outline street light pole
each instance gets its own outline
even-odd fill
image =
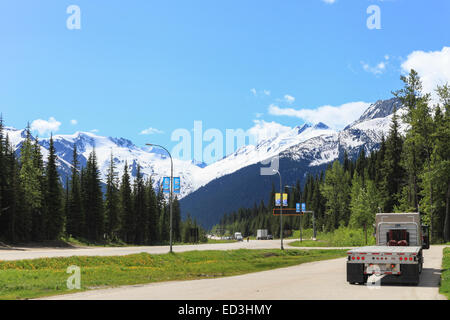
[[[173,207],[172,203],[173,191],[173,160],[171,155],[169,151],[164,147],[160,145],[154,144],[147,144],[145,145],[159,147],[165,150],[168,154],[170,158],[171,162],[171,168],[170,187],[169,203],[170,207],[170,253],[172,253],[172,243],[173,223]]]
[[[282,181],[280,172],[277,170],[273,169],[273,171],[277,173],[279,175],[280,181],[280,232],[281,246],[281,250],[284,250],[283,243],[283,230],[282,217],[283,199]]]

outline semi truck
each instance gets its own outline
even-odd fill
[[[257,240],[267,240],[268,238],[268,230],[266,229],[258,229],[257,232]]]
[[[418,285],[424,262],[423,249],[429,249],[429,230],[428,226],[422,225],[419,213],[377,213],[374,225],[375,229],[376,245],[357,248],[352,249],[347,252],[347,281],[351,284],[363,284],[367,283],[368,277],[374,274],[382,276],[396,277],[397,282],[414,285]]]

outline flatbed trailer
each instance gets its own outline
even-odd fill
[[[352,284],[363,284],[367,282],[369,276],[374,274],[379,275],[391,275],[396,277],[399,282],[415,285],[419,283],[424,261],[423,254],[423,249],[429,247],[428,242],[423,240],[429,238],[425,235],[427,228],[421,227],[420,222],[420,217],[418,213],[411,213],[395,214],[390,213],[386,214],[377,214],[376,223],[376,233],[377,245],[373,246],[368,246],[352,249],[347,252],[347,281]]]

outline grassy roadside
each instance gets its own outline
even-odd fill
[[[312,239],[313,233],[312,229],[303,230],[302,235],[303,241],[298,240],[290,243],[291,246],[298,247],[345,247],[356,246],[375,245],[375,239],[372,235],[372,231],[371,229],[367,231],[367,243],[366,245],[364,231],[361,229],[353,229],[345,227],[341,227],[331,232],[317,232],[317,241],[309,240]],[[300,239],[300,234],[299,230],[296,230],[290,239]]]
[[[450,299],[450,248],[446,247],[448,248],[444,248],[443,255],[442,266],[441,283],[440,287],[439,292],[447,297],[447,299]]]
[[[225,251],[214,250],[210,251],[192,251],[180,253],[152,255],[144,253],[125,256],[103,257],[81,257],[52,258],[12,261],[0,261],[0,299],[27,299],[105,287],[139,284],[175,280],[187,280],[230,276],[290,266],[313,261],[332,259],[345,256],[346,250],[279,250],[275,249],[267,250],[251,250],[241,249]],[[71,290],[67,288],[66,282],[70,274],[66,273],[67,268],[73,265],[80,267],[81,271],[81,290]]]
[[[92,243],[85,240],[76,239],[71,237],[64,240],[70,245],[75,246],[103,247],[118,247],[141,246],[158,246],[169,245],[169,243],[164,243],[148,245],[149,244],[143,245],[132,245],[122,242],[114,242],[96,243]],[[206,242],[192,243],[178,242],[174,242],[173,245],[182,245],[203,244],[226,243],[237,242],[234,240],[222,240],[210,239],[208,238]]]

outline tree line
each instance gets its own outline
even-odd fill
[[[382,137],[379,148],[367,154],[363,147],[355,161],[350,160],[346,152],[341,160],[335,161],[319,174],[307,176],[302,188],[298,179],[295,187],[284,190],[289,194],[289,208],[295,208],[295,203],[305,202],[308,210],[315,211],[316,224],[321,231],[332,231],[341,226],[367,229],[373,225],[376,212],[421,212],[425,224],[429,225],[433,242],[450,242],[450,85],[445,85],[436,87],[437,104],[432,103],[430,94],[423,94],[421,81],[416,71],[412,70],[407,76],[401,76],[404,87],[392,93],[401,101],[405,111],[401,118],[407,127],[404,135],[400,131],[399,116],[395,109],[387,137]],[[280,232],[279,217],[272,215],[275,193],[275,186],[273,186],[267,206],[262,202],[252,208],[241,208],[234,212],[225,214],[218,225],[212,229],[216,232],[227,230],[232,233],[238,231],[242,232],[246,235],[255,235],[257,229],[268,229],[273,235],[278,236]],[[285,230],[298,229],[300,224],[300,217],[284,217],[283,222]],[[305,214],[302,218],[303,228],[312,228],[312,214]]]
[[[9,242],[22,242],[56,240],[69,237],[96,243],[112,242],[132,244],[163,244],[169,241],[170,226],[169,203],[165,198],[161,188],[155,191],[151,178],[145,180],[138,164],[136,176],[133,183],[125,161],[123,176],[119,178],[116,169],[112,153],[103,193],[95,150],[90,153],[86,166],[80,167],[76,145],[74,144],[70,176],[66,180],[66,187],[63,188],[57,168],[57,157],[54,146],[53,137],[50,137],[47,159],[45,164],[38,139],[32,137],[29,126],[25,130],[26,136],[21,146],[18,156],[4,131],[3,119],[0,117],[0,239]],[[206,241],[205,231],[189,216],[182,222],[179,202],[176,196],[173,200],[173,241],[180,242]]]

